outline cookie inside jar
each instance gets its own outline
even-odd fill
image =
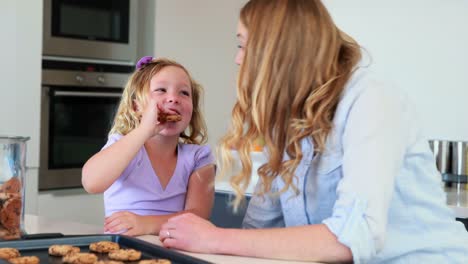
[[[21,236],[21,221],[23,210],[22,191],[21,193],[22,184],[18,177],[13,177],[7,181],[0,184],[0,240],[8,240],[19,239]]]

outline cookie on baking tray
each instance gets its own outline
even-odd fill
[[[0,259],[8,259],[18,257],[20,256],[20,252],[15,248],[0,248]]]
[[[148,260],[143,260],[139,261],[139,263],[137,264],[171,264],[171,261],[167,259],[146,259]]]
[[[92,251],[102,253],[108,253],[112,251],[120,249],[120,248],[119,244],[114,242],[108,241],[98,241],[100,242],[95,242],[90,244],[89,249]]]
[[[48,251],[49,255],[56,256],[64,256],[68,254],[74,253],[78,253],[80,252],[80,248],[69,245],[53,245],[49,247]]]
[[[72,254],[65,255],[62,259],[62,260],[64,263],[76,264],[91,264],[95,263],[98,259],[96,255],[91,253],[70,253]]]
[[[124,264],[124,262],[112,260],[101,260],[95,263],[96,264]]]
[[[140,259],[141,257],[141,251],[139,251],[132,249],[120,249],[110,252],[109,255],[108,255],[110,259],[122,261],[135,261]]]
[[[7,261],[13,264],[39,264],[40,260],[37,256],[24,256],[22,257],[11,258]]]

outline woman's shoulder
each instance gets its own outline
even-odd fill
[[[383,79],[369,69],[360,67],[357,67],[354,71],[349,79],[346,84],[343,93],[342,98],[355,97],[359,96],[361,93],[366,92],[370,90],[379,90],[383,88],[388,85]]]
[[[344,132],[346,127],[350,124],[351,119],[354,123],[358,120],[368,120],[371,125],[371,120],[375,121],[380,120],[382,116],[386,118],[393,117],[398,117],[400,123],[405,123],[407,128],[418,132],[420,124],[416,121],[417,113],[409,97],[403,89],[389,80],[372,71],[371,69],[363,68],[357,68],[348,81],[344,89],[336,109],[333,122],[335,128],[333,137],[339,139]]]
[[[372,104],[379,102],[383,104],[389,104],[401,107],[409,103],[408,101],[408,97],[405,92],[391,81],[386,79],[369,69],[365,68],[357,68],[353,73],[351,77],[346,84],[337,109],[338,114],[341,112],[347,112],[355,105],[356,101],[366,102]]]

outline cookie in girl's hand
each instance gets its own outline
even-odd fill
[[[182,120],[182,117],[180,115],[174,114],[169,114],[161,112],[159,113],[158,114],[158,121],[161,122],[177,122]]]

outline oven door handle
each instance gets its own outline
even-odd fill
[[[96,92],[80,92],[62,91],[55,91],[54,94],[54,96],[60,96],[79,97],[112,97],[119,98],[121,97],[121,93],[116,93]]]

